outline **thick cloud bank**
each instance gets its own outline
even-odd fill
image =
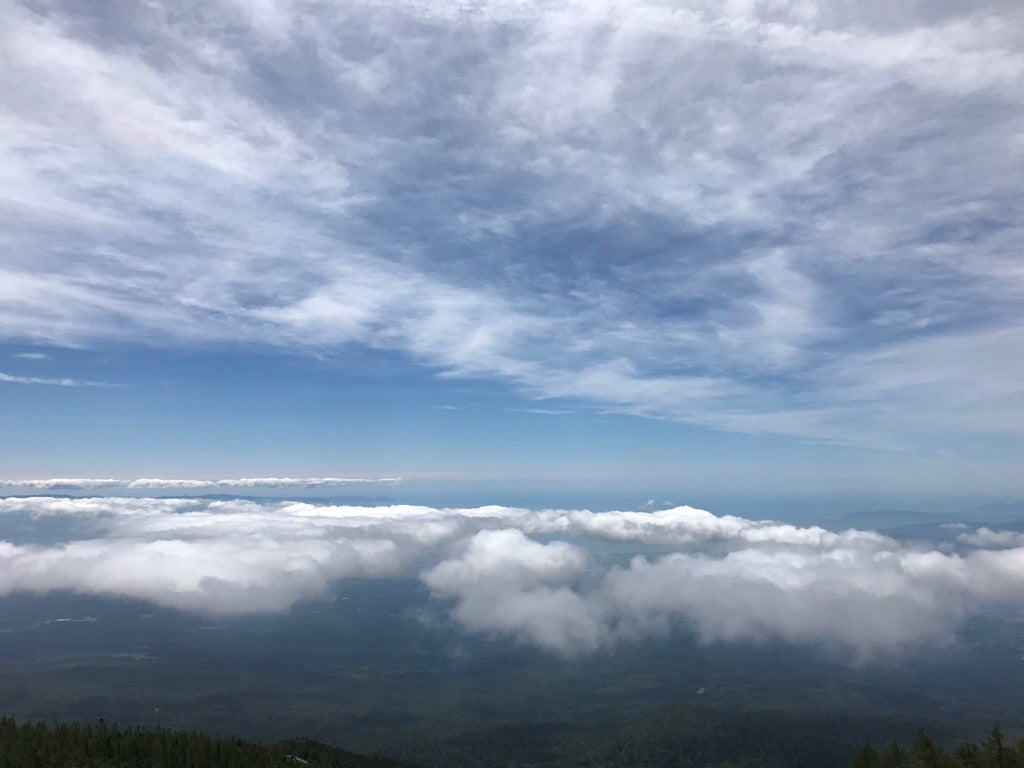
[[[462,629],[566,654],[586,653],[674,631],[693,631],[703,642],[775,639],[828,645],[859,658],[921,646],[954,642],[961,623],[976,612],[1024,609],[1024,540],[985,529],[961,536],[957,547],[904,543],[871,531],[838,532],[713,514],[685,506],[651,513],[507,508],[440,509],[420,506],[357,507],[240,500],[33,497],[0,499],[0,530],[48,532],[24,543],[0,542],[0,594],[57,590],[139,598],[179,609],[219,614],[283,611],[301,600],[323,594],[335,580],[361,576],[419,576]],[[54,527],[67,536],[54,542]]]

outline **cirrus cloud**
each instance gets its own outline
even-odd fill
[[[1024,435],[1024,411],[1020,184],[1024,34],[1021,16],[995,1],[960,7],[821,2],[799,4],[697,3],[682,9],[647,0],[542,3],[431,3],[261,4],[258,11],[223,1],[183,7],[155,2],[113,15],[75,4],[13,4],[0,34],[6,66],[0,96],[0,286],[0,328],[8,341],[89,347],[118,342],[189,348],[242,343],[319,355],[353,346],[398,355],[420,371],[507,381],[526,395],[745,432],[765,432],[876,446],[928,443],[938,435]],[[6,381],[71,385],[74,381],[8,373]]]

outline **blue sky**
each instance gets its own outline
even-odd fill
[[[729,497],[901,499],[1024,497],[1024,264],[1022,234],[1024,24],[1018,4],[714,3],[350,2],[339,6],[269,1],[257,3],[14,4],[0,35],[0,412],[0,479],[63,477],[403,477],[399,486],[356,485],[354,492],[522,503],[574,496],[584,505],[665,495],[686,504]]]

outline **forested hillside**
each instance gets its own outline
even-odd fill
[[[361,755],[311,740],[297,739],[263,744],[187,731],[130,729],[104,724],[93,725],[20,722],[8,717],[0,719],[0,767],[14,768],[276,768],[407,768],[406,764],[385,757]],[[667,766],[693,768],[772,768],[838,765],[840,760],[833,762],[820,742],[827,732],[807,721],[806,744],[801,744],[793,728],[781,728],[788,734],[779,744],[766,733],[779,729],[780,722],[768,717],[764,728],[748,732],[749,742],[712,727],[702,729],[704,737],[696,740],[677,727],[676,739],[659,738],[656,733],[635,734],[632,739],[611,744],[577,742],[575,750],[557,750],[544,756],[529,754],[529,739],[524,733],[506,743],[506,759],[494,765]],[[846,764],[846,768],[1024,768],[1024,739],[1013,746],[996,727],[979,743],[964,743],[947,752],[921,730],[909,747],[892,743],[881,749],[865,743]],[[479,757],[468,743],[463,754],[448,754],[443,764],[478,765]],[[831,732],[837,744],[844,741],[844,734]]]
[[[948,753],[935,744],[923,731],[919,731],[912,745],[905,749],[894,743],[880,752],[869,744],[864,745],[847,765],[847,768],[1024,768],[1024,738],[1015,747],[1008,744],[999,728],[995,727],[981,743],[963,743]]]
[[[318,768],[403,768],[401,763],[385,758],[360,755],[309,740],[296,740],[265,744],[259,744],[228,738],[211,737],[200,733],[162,730],[121,729],[101,722],[96,726],[73,724],[18,723],[12,718],[2,718],[0,722],[0,766],[7,768],[135,768],[140,765],[156,768],[280,768],[284,766]]]

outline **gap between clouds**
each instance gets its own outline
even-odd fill
[[[906,544],[872,531],[836,531],[712,514],[685,506],[656,512],[593,512],[585,510],[530,510],[497,506],[466,509],[442,509],[419,506],[358,507],[241,500],[28,497],[0,499],[0,520],[17,518],[21,531],[49,520],[67,520],[66,540],[54,542],[52,523],[37,543],[0,542],[0,593],[62,591],[141,598],[166,607],[224,615],[286,610],[299,601],[324,594],[338,579],[366,576],[420,577],[463,630],[505,638],[564,655],[591,653],[675,631],[689,631],[705,642],[773,639],[823,645],[860,660],[921,647],[953,643],[963,622],[973,615],[1000,610],[1019,615],[1024,606],[1024,542],[985,530],[962,536],[959,545]],[[608,554],[607,544],[635,553],[631,557]]]

